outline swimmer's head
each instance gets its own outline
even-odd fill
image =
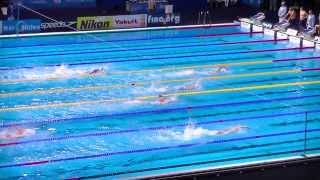
[[[129,84],[132,86],[136,86],[136,84],[134,83]]]

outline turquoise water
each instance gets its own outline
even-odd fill
[[[108,33],[95,33],[84,35],[45,36],[37,37],[5,38],[0,39],[0,120],[0,138],[6,132],[14,132],[18,128],[28,129],[32,133],[25,137],[6,139],[0,139],[0,170],[1,178],[6,179],[95,178],[111,179],[130,178],[229,165],[318,153],[320,146],[320,90],[319,57],[320,53],[312,48],[296,49],[298,45],[285,40],[274,42],[272,37],[257,33],[251,36],[237,26],[188,29],[182,29]],[[89,74],[92,70],[102,68],[104,72],[93,75]],[[235,127],[237,130],[222,134]]]

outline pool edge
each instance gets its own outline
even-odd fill
[[[244,163],[240,163],[227,165],[218,166],[206,168],[201,168],[192,170],[180,171],[172,173],[168,173],[158,174],[147,176],[140,176],[125,178],[124,179],[132,180],[136,180],[159,179],[177,179],[192,178],[196,178],[200,176],[218,176],[224,174],[231,174],[237,171],[237,174],[241,174],[246,171],[258,171],[262,169],[273,167],[285,167],[291,164],[305,164],[312,161],[320,161],[320,153],[314,153],[316,154],[311,154],[304,156],[303,155],[299,156],[294,156],[283,158],[277,158],[273,159],[256,161]]]
[[[80,31],[62,32],[58,32],[38,33],[19,34],[5,35],[0,35],[0,39],[3,38],[13,38],[24,37],[43,36],[48,36],[67,35],[95,33],[117,32],[129,32],[140,31],[155,30],[159,30],[178,29],[182,29],[206,27],[223,27],[236,26],[240,26],[240,23],[236,22],[231,22],[229,23],[223,23],[211,24],[193,25],[175,26],[155,27],[136,28],[118,29],[101,30],[85,31]]]

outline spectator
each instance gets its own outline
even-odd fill
[[[319,36],[320,36],[320,25],[319,23],[316,27],[316,34],[314,35]]]
[[[286,5],[286,3],[287,2],[283,1],[281,2],[281,6],[278,11],[279,23],[285,22],[283,21],[285,20],[287,13],[288,9]]]
[[[287,18],[286,18],[289,23],[291,27],[292,28],[298,29],[297,28],[299,23],[297,17],[297,12],[295,8],[291,7],[290,6],[287,16]]]
[[[306,35],[313,36],[317,33],[317,29],[315,23],[316,25],[316,18],[312,10],[311,11],[310,9],[309,14],[307,18],[306,28],[304,30],[304,34]]]
[[[305,29],[310,30],[315,28],[316,21],[316,18],[313,12],[313,10],[309,10],[309,14],[307,18],[307,24],[306,22],[307,27],[306,25],[307,28]]]
[[[299,18],[300,16],[299,21],[299,23],[301,28],[299,29],[306,29],[306,24],[308,16],[308,15],[305,9],[303,8],[305,7],[300,7],[300,9],[299,16],[300,14]]]

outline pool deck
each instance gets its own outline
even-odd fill
[[[294,170],[293,174],[298,174],[306,176],[310,176],[315,178],[320,176],[317,172],[310,173],[311,168],[317,167],[320,163],[320,154],[312,154],[305,156],[294,156],[287,158],[282,158],[251,162],[249,163],[241,163],[232,165],[222,166],[218,166],[211,168],[192,170],[194,171],[184,171],[166,174],[161,174],[152,176],[136,177],[130,179],[134,179],[189,179],[214,179],[218,178],[222,180],[236,179],[240,178],[242,174],[246,174],[248,176],[247,179],[256,179],[249,176],[254,174],[259,173],[259,179],[263,180],[266,178],[262,178],[263,174],[268,174],[267,180],[272,176],[272,173],[268,172],[268,169],[275,171],[281,175],[283,172],[281,171],[290,171],[291,173],[290,167],[293,168],[297,167],[299,168]],[[302,165],[305,168],[301,168]],[[273,177],[279,177],[278,175]],[[282,175],[289,174],[286,173]],[[305,179],[310,179],[309,177]]]

